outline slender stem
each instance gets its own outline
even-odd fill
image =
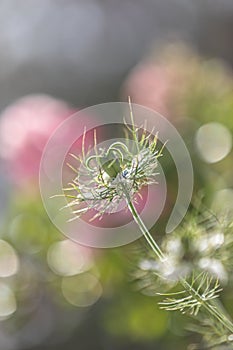
[[[232,323],[225,314],[225,310],[223,308],[220,304],[213,300],[211,302],[206,300],[204,301],[202,297],[197,290],[194,289],[193,286],[188,283],[184,278],[180,278],[179,280],[181,284],[189,294],[194,295],[200,302],[205,309],[219,322],[231,333],[233,333],[233,325]],[[156,255],[163,264],[170,265],[166,256],[162,251],[149,232],[133,204],[130,199],[129,194],[125,191],[128,207],[132,215],[134,220],[137,224],[144,236],[146,240]]]
[[[136,210],[136,209],[132,203],[133,202],[129,202],[128,205],[129,208],[131,212],[135,222],[137,223],[145,238],[152,249],[159,259],[160,259],[163,263],[166,258],[164,254],[151,235],[145,225],[141,218],[138,214]]]

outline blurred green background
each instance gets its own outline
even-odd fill
[[[187,319],[159,309],[157,303],[160,299],[140,292],[132,281],[132,273],[137,267],[143,242],[136,242],[124,247],[110,250],[92,249],[75,244],[58,232],[48,218],[41,201],[38,182],[39,165],[44,146],[56,127],[69,116],[84,107],[105,102],[126,101],[129,95],[133,102],[147,106],[159,112],[174,124],[184,139],[192,157],[195,176],[194,196],[205,193],[205,203],[219,215],[232,214],[233,207],[232,146],[233,120],[233,78],[232,74],[233,52],[232,42],[233,32],[233,3],[229,0],[196,1],[190,0],[139,1],[105,0],[43,0],[39,2],[30,0],[0,0],[0,192],[0,350],[32,349],[39,350],[65,349],[70,350],[79,349],[116,350],[185,349],[199,339],[185,330]],[[174,165],[168,155],[162,160],[167,179],[168,195],[165,209],[154,230],[154,234],[160,233],[158,238],[166,244],[164,236],[164,225],[174,204],[177,190],[177,179]],[[231,269],[215,258],[208,263],[216,268],[211,270],[222,282],[225,287],[223,299],[232,315],[232,275]]]

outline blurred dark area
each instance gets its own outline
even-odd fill
[[[128,0],[84,1],[70,0],[66,2],[60,0],[54,1],[44,0],[40,1],[20,0],[1,0],[0,5],[0,60],[1,64],[0,83],[1,109],[16,99],[27,94],[43,92],[79,106],[87,106],[108,101],[115,101],[119,99],[119,88],[127,73],[144,55],[152,45],[158,46],[163,42],[179,39],[190,43],[206,56],[225,58],[231,65],[233,60],[232,46],[233,24],[232,16],[233,10],[233,5],[231,0],[196,1],[192,0],[170,0],[160,1],[154,0],[134,1]]]

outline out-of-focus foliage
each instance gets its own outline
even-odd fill
[[[166,116],[177,128],[183,137],[191,154],[195,175],[196,190],[204,188],[205,194],[213,197],[216,191],[231,188],[233,183],[231,169],[233,162],[232,148],[233,112],[233,77],[231,68],[224,62],[220,60],[203,58],[191,48],[179,43],[174,43],[161,49],[159,56],[157,53],[158,49],[135,67],[126,80],[122,90],[124,96],[130,95],[133,101],[156,110]],[[168,170],[166,174],[169,178],[169,184],[173,183],[168,192],[172,194],[174,190],[175,176],[175,169],[166,155],[162,161],[167,162]],[[232,192],[222,192],[222,198],[231,196]]]

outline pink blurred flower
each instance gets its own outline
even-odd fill
[[[15,183],[20,185],[27,184],[31,181],[33,182],[38,181],[39,167],[44,146],[55,129],[67,117],[74,113],[74,109],[70,107],[64,102],[46,95],[30,95],[20,99],[3,111],[0,122],[0,155],[6,162],[6,167],[10,177]]]
[[[176,42],[161,47],[159,51],[157,49],[155,54],[148,56],[132,70],[126,80],[122,89],[123,97],[131,96],[132,102],[144,105],[160,113],[167,118],[173,120],[185,113],[183,106],[186,100],[187,90],[192,91],[192,82],[198,77],[200,77],[200,58],[191,47],[185,45],[181,42]]]
[[[125,83],[123,89],[123,93],[125,96],[129,95],[134,103],[137,103],[149,107],[165,116],[169,118],[170,110],[170,100],[174,92],[174,88],[177,84],[177,75],[175,70],[165,64],[160,63],[156,64],[152,62],[142,62],[137,66],[133,69]]]

